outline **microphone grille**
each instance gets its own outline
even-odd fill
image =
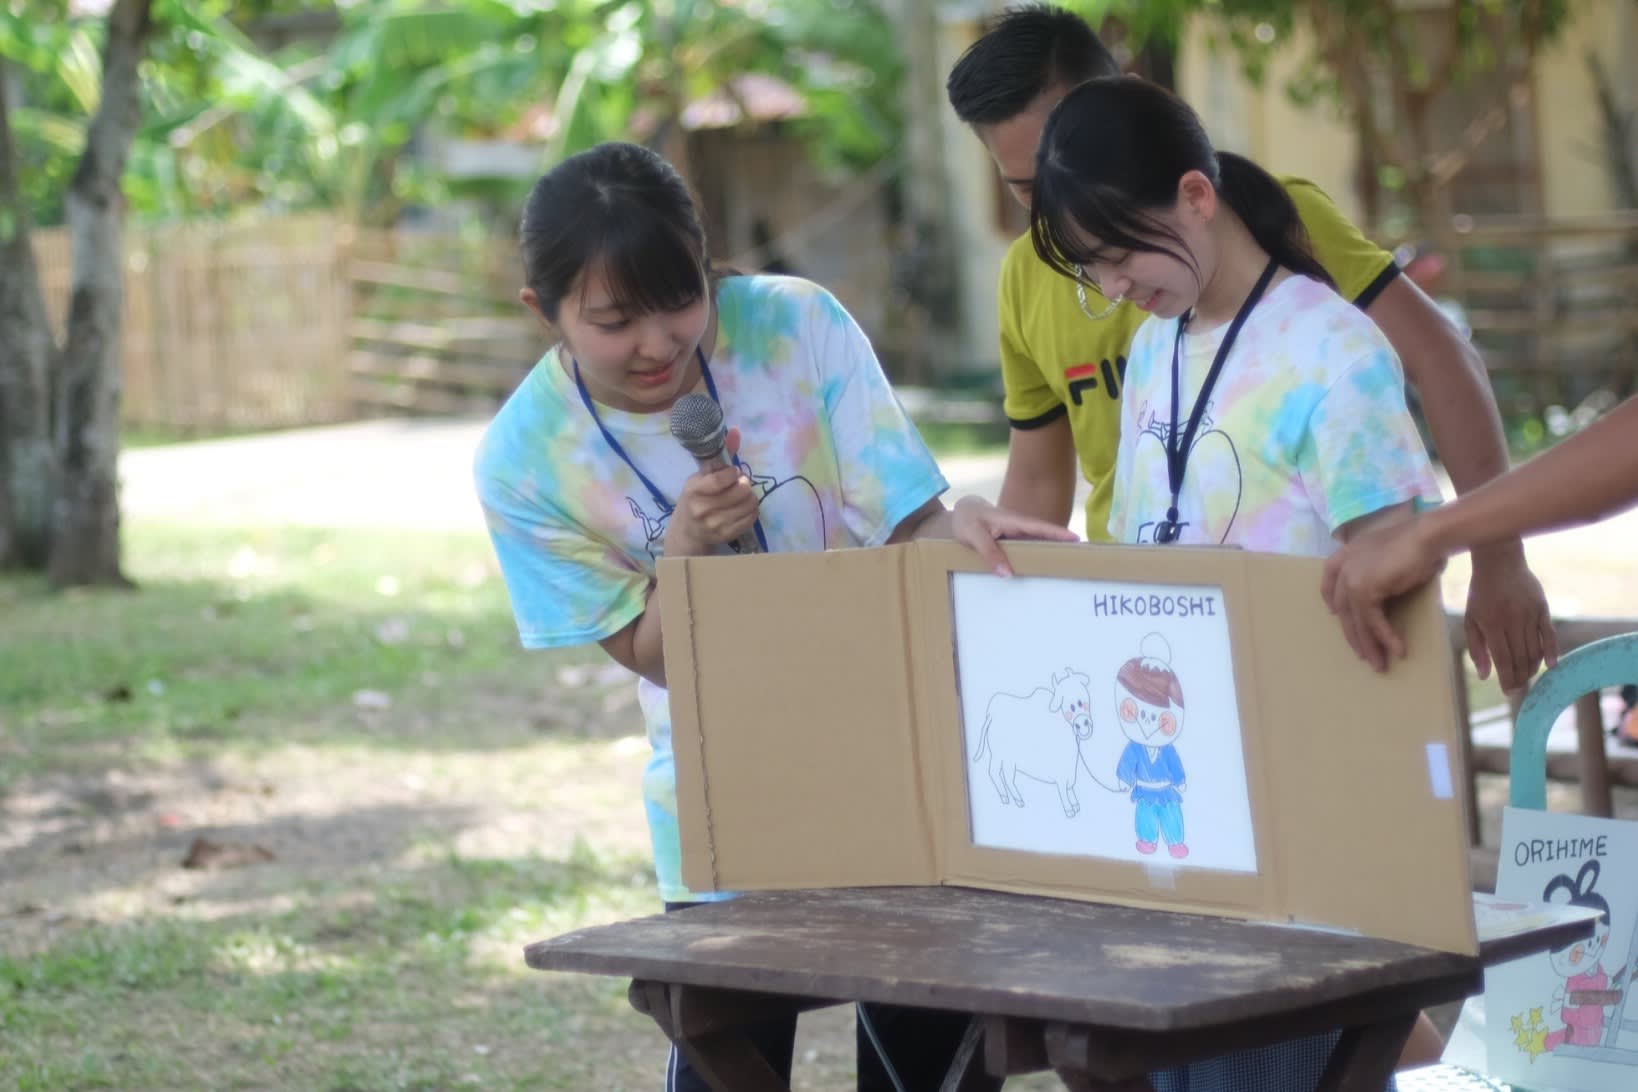
[[[725,430],[722,409],[708,394],[690,393],[677,400],[671,411],[669,426],[673,436],[696,458],[708,458],[721,450]]]

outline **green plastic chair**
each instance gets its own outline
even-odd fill
[[[1510,753],[1510,804],[1515,807],[1546,810],[1546,757],[1548,733],[1563,711],[1584,695],[1608,688],[1638,681],[1638,632],[1606,638],[1571,650],[1531,686],[1516,718]]]

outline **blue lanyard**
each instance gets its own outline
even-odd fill
[[[676,507],[637,466],[614,435],[609,431],[595,408],[595,404],[581,376],[578,361],[571,356],[573,376],[580,397],[588,412],[608,446],[631,470],[647,490],[659,508],[662,516],[669,517]],[[709,396],[721,406],[716,386],[701,348],[696,345],[696,355]],[[762,551],[769,552],[768,541],[759,517],[753,525],[754,534]],[[735,469],[745,470],[736,453],[729,456]]]
[[[1212,360],[1186,424],[1181,434],[1179,417],[1180,351],[1190,314],[1187,310],[1178,320],[1171,365],[1172,382],[1170,428],[1165,445],[1170,501],[1165,520],[1156,525],[1156,542],[1165,545],[1176,541],[1183,527],[1179,513],[1180,494],[1195,439],[1212,392],[1238,334],[1269,285],[1278,268],[1277,260],[1271,258],[1259,278],[1233,318]]]

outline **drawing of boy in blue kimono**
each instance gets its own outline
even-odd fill
[[[1139,656],[1127,661],[1118,671],[1114,690],[1118,720],[1129,741],[1117,764],[1116,776],[1122,790],[1130,789],[1136,807],[1135,826],[1138,852],[1147,855],[1154,854],[1163,839],[1172,858],[1184,859],[1189,852],[1185,837],[1180,795],[1186,787],[1185,771],[1174,745],[1184,725],[1184,700],[1180,682],[1170,666],[1170,647],[1158,632],[1144,638]]]

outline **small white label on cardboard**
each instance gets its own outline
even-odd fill
[[[1436,799],[1447,800],[1452,798],[1454,790],[1447,745],[1441,742],[1429,742],[1426,747],[1427,760],[1431,791]]]

